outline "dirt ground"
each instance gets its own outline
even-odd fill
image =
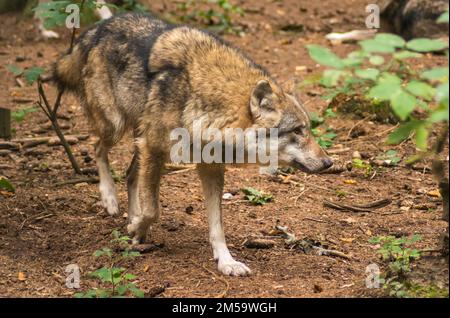
[[[237,259],[245,262],[253,271],[253,275],[245,278],[225,277],[219,278],[208,241],[207,223],[199,181],[194,170],[164,176],[161,188],[162,217],[148,237],[159,247],[126,264],[130,272],[138,276],[137,285],[146,292],[159,285],[166,285],[165,291],[157,297],[214,297],[222,293],[229,283],[228,297],[383,297],[383,291],[365,288],[366,267],[374,262],[384,269],[376,250],[367,240],[373,236],[384,235],[407,236],[420,233],[422,240],[414,246],[421,249],[438,249],[438,238],[446,229],[446,224],[441,218],[442,205],[439,199],[427,194],[438,187],[429,172],[429,162],[422,163],[422,169],[410,169],[402,162],[398,166],[380,169],[373,178],[367,178],[362,171],[347,171],[340,174],[307,175],[296,171],[297,184],[279,182],[268,176],[259,174],[257,169],[227,169],[225,191],[237,194],[223,203],[225,228],[230,250]],[[99,194],[96,184],[56,185],[61,182],[76,178],[62,148],[43,145],[0,157],[0,174],[9,178],[16,187],[15,195],[0,194],[0,296],[15,297],[71,297],[75,291],[65,286],[65,267],[70,264],[78,264],[84,275],[104,265],[92,255],[95,250],[109,245],[113,228],[125,233],[127,221],[124,217],[111,217],[98,206]],[[329,32],[364,28],[365,5],[373,1],[355,0],[308,1],[304,0],[264,1],[239,1],[248,14],[236,22],[245,28],[245,36],[225,35],[227,40],[246,51],[255,61],[263,65],[281,82],[294,78],[300,81],[320,70],[308,56],[305,45],[311,43],[329,46],[324,37]],[[60,40],[43,41],[39,38],[32,20],[15,13],[0,14],[0,65],[14,64],[23,68],[36,65],[48,68],[67,47],[68,33]],[[333,156],[336,165],[342,165],[351,160],[353,151],[358,151],[366,158],[374,157],[390,149],[395,149],[403,159],[414,153],[414,145],[409,141],[394,147],[384,145],[385,137],[394,126],[367,121],[359,125],[364,134],[355,138],[347,136],[359,119],[338,117],[327,120],[327,125],[335,130],[338,135],[331,150],[350,148]],[[349,255],[349,259],[307,254],[286,248],[283,238],[275,238],[276,245],[269,249],[249,249],[242,244],[249,237],[264,237],[278,222],[300,238],[309,238]],[[4,67],[0,67],[0,106],[15,109],[32,105],[36,98],[36,87],[20,87]],[[413,271],[420,282],[448,288],[448,262],[435,254],[428,254],[413,265]],[[110,153],[110,163],[120,179],[117,184],[121,210],[126,214],[127,200],[124,174],[131,157],[131,138],[126,138]],[[91,134],[78,103],[72,96],[65,96],[61,113],[65,115],[60,121],[66,127],[67,134]],[[47,126],[46,118],[39,110],[28,115],[22,122],[14,122],[15,139],[55,135]],[[323,200],[365,203],[385,198],[393,199],[393,203],[372,213],[343,212],[323,207]],[[72,147],[81,168],[94,168],[94,135]],[[302,90],[300,95],[308,110],[318,112],[326,108],[328,102],[321,98],[323,91],[319,86]],[[240,188],[251,187],[274,194],[275,201],[262,206],[253,206],[245,202]],[[151,11],[164,16],[176,7],[173,1],[149,1]],[[281,32],[281,27],[292,23],[304,25],[300,32]],[[333,48],[340,54],[355,50],[356,44],[345,44]],[[81,286],[84,291],[95,286],[95,281],[82,276]],[[444,65],[445,57],[429,57],[426,62],[431,65]]]

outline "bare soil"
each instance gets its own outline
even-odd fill
[[[429,171],[429,162],[421,163],[423,169],[411,169],[402,162],[398,166],[380,168],[374,176],[366,177],[363,171],[355,170],[337,174],[309,175],[295,172],[296,183],[280,182],[269,176],[259,174],[258,169],[227,169],[225,192],[238,193],[223,204],[226,233],[231,252],[253,270],[253,275],[245,278],[225,277],[220,279],[210,271],[218,274],[208,242],[208,229],[199,180],[194,170],[164,176],[161,188],[162,217],[148,238],[159,246],[153,251],[126,263],[127,269],[138,276],[137,285],[146,292],[159,285],[168,286],[156,297],[214,297],[221,294],[229,283],[226,297],[383,297],[383,291],[365,288],[366,267],[373,262],[385,270],[375,247],[367,243],[370,237],[382,235],[408,236],[419,233],[423,239],[414,246],[421,249],[435,249],[439,247],[439,236],[446,231],[447,225],[441,218],[441,200],[428,194],[438,188]],[[118,229],[125,234],[127,221],[124,217],[111,217],[96,204],[100,200],[97,185],[88,183],[54,186],[75,177],[62,147],[42,145],[29,152],[25,149],[0,157],[0,174],[9,178],[16,187],[15,195],[0,192],[0,296],[15,297],[71,297],[75,291],[65,287],[65,266],[78,263],[82,272],[82,290],[98,286],[86,275],[105,264],[92,256],[95,250],[109,245],[112,229]],[[308,56],[304,45],[313,43],[329,46],[324,37],[329,32],[364,28],[365,5],[373,1],[355,0],[308,1],[304,0],[262,1],[239,1],[248,14],[235,22],[245,28],[245,36],[225,35],[226,39],[249,54],[255,61],[263,65],[281,82],[296,79],[301,81],[320,70]],[[49,68],[59,54],[66,50],[69,36],[66,32],[61,40],[44,41],[39,38],[32,20],[15,13],[0,14],[0,65],[14,64],[23,68],[37,65]],[[375,157],[390,149],[396,149],[403,160],[415,152],[412,142],[408,141],[395,147],[385,145],[385,139],[392,125],[339,116],[325,123],[338,134],[332,149],[350,149],[333,156],[336,166],[343,165],[351,160],[353,151],[358,151],[366,158]],[[307,254],[286,248],[283,238],[275,238],[276,245],[268,249],[249,249],[242,244],[249,237],[264,237],[278,222],[299,238],[308,238],[350,255],[351,259]],[[37,98],[36,87],[20,87],[5,67],[0,67],[0,106],[15,110],[32,105]],[[448,288],[448,262],[437,254],[427,254],[420,261],[413,264],[413,271],[421,283]],[[111,165],[120,179],[117,184],[121,210],[126,214],[127,200],[124,173],[131,158],[132,144],[130,138],[125,138],[110,154]],[[89,128],[77,100],[65,95],[61,112],[67,116],[59,121],[68,126],[67,134],[89,134]],[[24,121],[14,123],[15,134],[13,139],[55,135],[51,130],[40,129],[48,123],[43,113],[37,111],[27,115]],[[323,207],[323,199],[353,203],[366,203],[386,198],[393,199],[393,204],[370,213],[343,212]],[[81,168],[94,168],[94,135],[72,147]],[[309,111],[321,112],[330,102],[320,98],[324,91],[319,87],[310,87],[299,93]],[[240,188],[253,187],[274,195],[275,201],[262,206],[253,206],[245,202]],[[163,16],[177,7],[173,1],[149,1],[151,11]],[[344,44],[333,48],[341,55],[357,48],[355,44]],[[281,28],[288,24],[300,24],[304,29],[299,32],[281,32]],[[445,58],[429,56],[426,60],[427,65],[445,65]],[[362,130],[362,135],[354,138],[347,136],[356,127]],[[18,103],[17,99],[30,99],[30,103]]]

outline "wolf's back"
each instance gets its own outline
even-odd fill
[[[123,72],[124,66],[139,60],[142,62],[143,72],[147,71],[147,65],[150,52],[153,45],[161,34],[175,26],[163,22],[149,15],[133,14],[127,14],[119,15],[104,21],[84,32],[78,39],[71,53],[63,56],[56,62],[53,72],[53,77],[56,83],[61,86],[73,90],[79,88],[83,80],[83,70],[86,66],[90,53],[95,50],[114,68]]]

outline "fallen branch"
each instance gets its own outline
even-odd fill
[[[84,178],[79,178],[67,180],[60,182],[55,183],[51,186],[56,187],[58,187],[66,185],[73,185],[83,183],[87,183],[94,184],[99,183],[99,178],[97,177],[88,177]],[[120,179],[121,178],[117,176],[113,176],[113,180],[117,183]]]
[[[349,260],[353,259],[348,255],[342,252],[335,250],[333,250],[325,249],[321,247],[313,246],[313,249],[317,255],[322,256],[322,255],[329,256],[334,256],[343,258]]]
[[[389,199],[383,199],[381,200],[366,204],[358,204],[350,205],[338,203],[326,200],[325,199],[323,203],[324,207],[326,207],[334,209],[343,211],[360,212],[373,212],[374,209],[378,209],[386,206],[392,203],[393,202]]]
[[[37,80],[39,100],[37,104],[48,118],[51,123],[53,128],[66,152],[73,169],[75,173],[81,175],[82,172],[73,154],[70,146],[60,128],[58,121],[58,110],[61,105],[61,100],[65,90],[64,88],[58,87],[58,91],[56,99],[52,107],[49,102],[45,93],[42,80],[40,77]],[[76,30],[75,26],[72,30],[71,40],[68,52],[68,55],[72,53],[75,41]],[[82,11],[85,0],[82,0],[80,6],[80,11]]]
[[[209,269],[204,265],[202,265],[202,268],[212,275],[218,280],[224,283],[225,285],[225,289],[218,295],[214,298],[225,298],[228,293],[229,289],[229,282],[224,278],[218,275],[214,272]],[[200,265],[195,262],[191,260],[191,261],[194,265],[198,267]]]
[[[56,187],[58,187],[66,185],[72,185],[82,183],[90,183],[92,184],[99,183],[99,178],[95,177],[89,177],[85,178],[82,178],[72,179],[56,183],[55,183],[51,186]]]

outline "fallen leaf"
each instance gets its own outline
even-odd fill
[[[18,275],[18,280],[21,281],[25,281],[26,279],[26,277],[24,273],[23,272],[19,272]]]
[[[144,268],[144,272],[148,272],[150,265],[146,265]]]
[[[427,195],[433,197],[441,198],[441,194],[440,194],[439,190],[434,190],[427,192]]]
[[[359,222],[357,220],[351,217],[349,217],[343,220],[342,221],[349,224],[355,223]]]
[[[356,238],[340,238],[341,241],[345,243],[351,244],[355,239]]]
[[[352,179],[349,179],[342,181],[346,184],[352,185],[357,184],[357,181]]]
[[[364,233],[368,236],[372,236],[373,233],[372,233],[370,229],[369,229]]]

